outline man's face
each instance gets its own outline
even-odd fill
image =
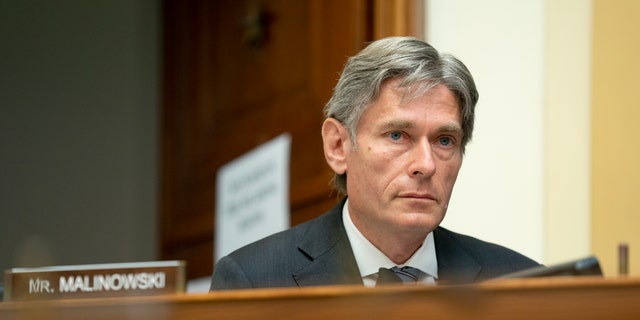
[[[410,99],[403,97],[403,90],[396,87],[398,80],[391,80],[383,84],[379,97],[363,114],[360,120],[357,133],[357,146],[349,141],[345,144],[347,171],[347,191],[351,216],[354,223],[365,235],[380,237],[390,233],[411,236],[424,236],[438,226],[444,218],[455,181],[462,163],[462,133],[461,116],[458,104],[450,90],[443,85],[436,86],[423,95]]]

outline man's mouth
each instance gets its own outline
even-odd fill
[[[436,201],[436,198],[431,194],[427,192],[404,192],[406,193],[401,193],[399,196],[403,198],[422,200],[431,200]]]

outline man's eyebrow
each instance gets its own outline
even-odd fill
[[[391,120],[381,125],[384,130],[393,129],[409,129],[414,128],[417,126],[415,122],[406,120]],[[437,131],[443,133],[459,134],[462,135],[463,131],[459,123],[455,122],[448,122],[439,127]]]
[[[381,127],[385,129],[408,129],[416,127],[416,125],[413,121],[403,120],[390,120],[389,122],[383,123]]]
[[[455,122],[449,122],[440,127],[440,130],[438,131],[449,133],[456,133],[461,135],[463,134],[463,130],[459,124]]]

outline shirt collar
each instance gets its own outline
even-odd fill
[[[344,205],[342,213],[344,226],[352,248],[362,278],[377,274],[380,267],[390,268],[397,265],[377,248],[367,239],[362,234],[353,223],[350,217],[348,206],[348,198]],[[438,275],[437,260],[434,239],[431,231],[425,239],[421,247],[410,257],[406,263],[400,266],[410,266],[419,269],[431,277],[437,279]]]

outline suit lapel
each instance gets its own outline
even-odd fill
[[[456,238],[454,233],[438,226],[434,232],[434,237],[438,267],[439,283],[444,284],[467,283],[473,282],[482,269],[480,263],[464,249],[464,247]]]
[[[327,213],[315,220],[309,227],[305,235],[300,242],[298,249],[310,259],[309,263],[292,275],[299,286],[309,286],[351,284],[362,284],[360,273],[349,241],[342,222],[342,210],[344,203],[344,199]],[[434,232],[434,238],[438,263],[439,284],[472,283],[481,271],[482,267],[478,261],[468,253],[464,246],[451,231],[438,227]]]
[[[362,284],[360,273],[342,222],[342,209],[345,201],[341,201],[340,203],[323,216],[316,220],[314,224],[310,226],[306,234],[301,241],[298,248],[305,255],[310,258],[310,263],[293,274],[295,281],[301,286],[333,285],[344,284]]]

